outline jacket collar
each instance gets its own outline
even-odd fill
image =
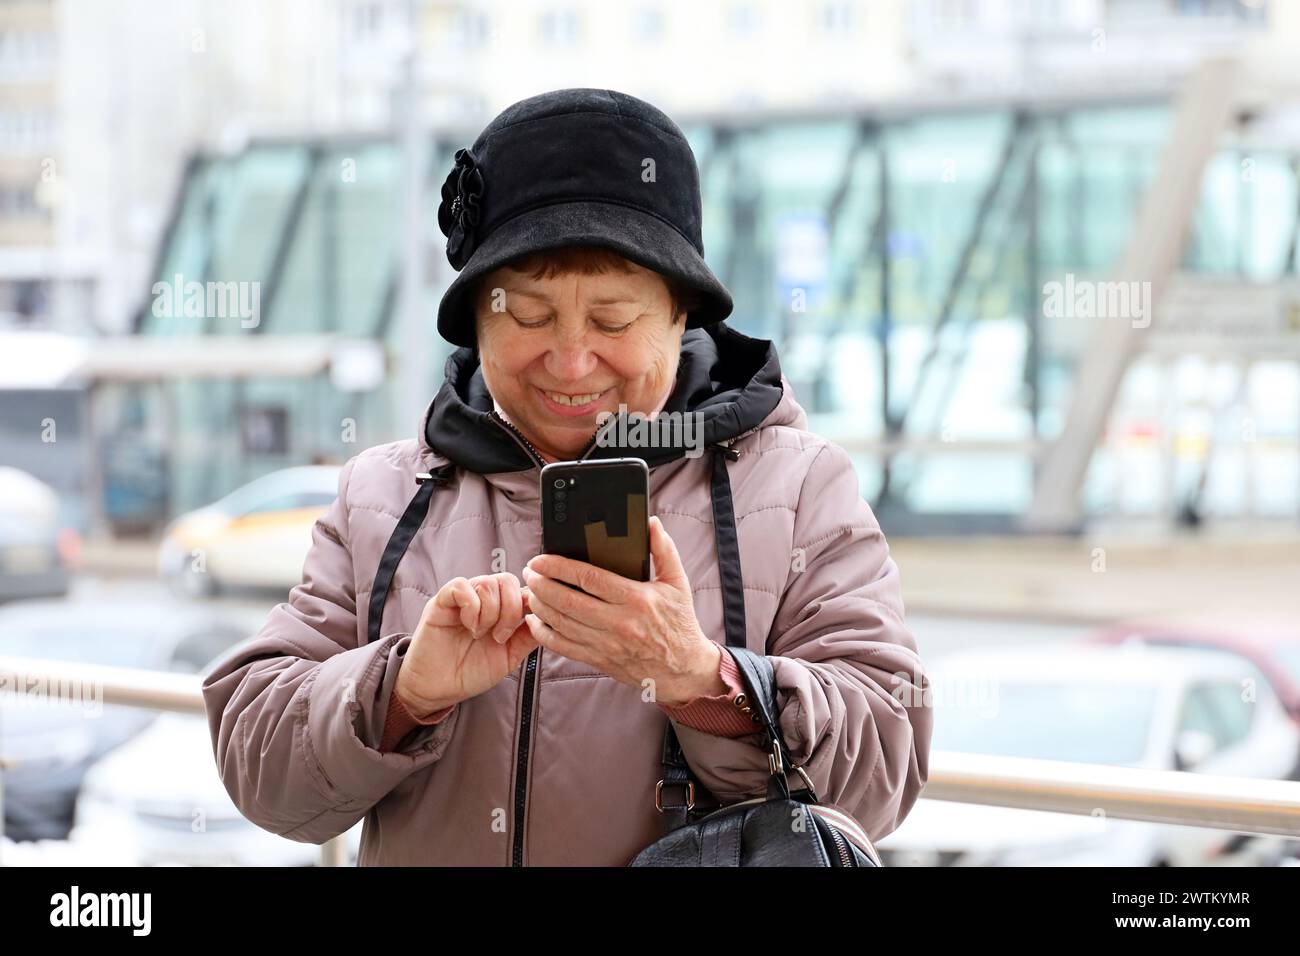
[[[687,331],[683,337],[676,384],[662,411],[697,414],[705,447],[733,439],[759,426],[781,401],[783,386],[776,348],[770,341],[748,337],[722,323]],[[536,467],[536,463],[521,441],[492,414],[494,405],[483,378],[476,349],[465,347],[456,350],[447,360],[444,383],[422,417],[420,440],[421,446],[470,471],[481,474],[522,471]],[[685,456],[685,447],[647,447],[619,442],[629,434],[615,423],[587,458],[639,457],[653,467]]]

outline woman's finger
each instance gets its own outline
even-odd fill
[[[678,551],[671,537],[663,526],[659,518],[656,516],[649,519],[649,537],[654,569],[654,580],[668,584],[680,590],[689,591],[690,585]]]
[[[495,627],[499,616],[500,609],[499,582],[491,577],[481,577],[474,580],[474,587],[480,598],[480,611],[474,626],[471,630],[476,638],[490,634]]]
[[[522,620],[523,612],[523,602],[520,585],[517,578],[512,574],[506,572],[496,575],[499,588],[499,606],[498,617],[492,632],[493,639],[500,643],[506,642]]]
[[[481,602],[478,592],[471,582],[463,578],[458,578],[452,590],[452,599],[459,608],[459,618],[461,626],[473,634],[481,609]]]
[[[467,604],[473,613],[477,613],[478,598],[468,580],[463,577],[457,577],[446,582],[426,605],[422,620],[427,625],[437,627],[453,627],[462,626]]]
[[[588,646],[598,645],[603,639],[603,632],[582,621],[568,615],[553,606],[539,593],[535,591],[530,598],[530,612],[536,616],[570,640]]]
[[[625,604],[633,582],[615,573],[588,563],[552,554],[541,554],[533,557],[526,566],[540,574],[578,587],[589,595],[612,604]]]
[[[460,603],[457,596],[458,588],[469,582],[463,577],[456,577],[446,582],[439,590],[433,599],[436,607],[459,611]]]
[[[570,659],[594,665],[589,659],[583,647],[573,642],[553,629],[543,621],[533,612],[525,616],[525,622],[531,633],[533,638],[538,644],[563,656]]]
[[[519,666],[528,655],[540,645],[533,635],[531,629],[525,621],[519,625],[505,644],[507,655],[508,669],[512,671]]]
[[[626,613],[625,608],[601,600],[542,574],[529,568],[525,568],[524,575],[535,595],[552,607],[568,616],[599,629],[605,628],[614,623],[617,617]]]

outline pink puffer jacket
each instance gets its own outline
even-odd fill
[[[667,717],[642,694],[586,666],[541,649],[492,690],[458,705],[446,721],[412,731],[394,753],[377,750],[398,669],[425,603],[449,578],[510,571],[517,575],[541,546],[537,460],[496,417],[472,352],[460,349],[448,362],[447,381],[421,420],[420,438],[370,448],[344,465],[337,500],[316,524],[301,583],[273,611],[257,635],[228,654],[205,680],[203,689],[217,766],[230,796],[250,821],[293,840],[321,843],[364,819],[361,865],[622,865],[663,832],[654,803]],[[927,680],[905,620],[898,569],[845,451],[809,432],[770,345],[721,326],[686,333],[676,389],[665,409],[697,413],[706,447],[725,445],[740,556],[747,647],[771,657],[777,680],[782,736],[823,800],[853,814],[873,841],[897,828],[925,784],[933,714],[921,703]],[[712,453],[601,447],[594,457],[637,455],[651,464],[651,507],[677,544],[692,585],[697,618],[706,634],[724,642],[723,582],[715,545],[711,491]],[[674,726],[694,776],[723,804],[764,793],[769,771],[759,737],[727,738]],[[428,512],[395,571],[374,642],[368,640],[370,595],[384,548],[418,486],[415,476],[445,467],[450,482],[432,493]]]

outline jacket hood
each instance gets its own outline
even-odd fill
[[[760,426],[781,405],[792,418],[803,414],[793,401],[782,402],[784,384],[774,343],[746,336],[721,322],[710,327],[688,330],[683,336],[676,384],[662,411],[676,413],[696,413],[704,447],[733,439]],[[516,434],[494,414],[494,403],[482,376],[477,348],[461,347],[447,359],[444,383],[421,419],[421,446],[472,472],[483,474],[529,470],[537,465]],[[688,449],[681,441],[669,447],[622,444],[629,432],[616,421],[607,424],[601,442],[588,447],[587,458],[639,457],[653,467],[685,456]]]

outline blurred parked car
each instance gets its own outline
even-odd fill
[[[72,827],[76,797],[88,768],[99,758],[143,729],[158,715],[148,710],[102,704],[91,688],[76,703],[29,694],[0,693],[0,756],[5,762],[3,785],[4,835],[13,840],[65,839]],[[166,669],[178,644],[197,641],[210,648],[229,647],[253,632],[233,622],[215,621],[210,612],[165,608],[151,603],[88,601],[65,602],[27,602],[0,609],[0,655],[148,669]]]
[[[95,765],[87,775],[78,801],[72,843],[94,848],[93,857],[109,857],[118,865],[174,865],[309,866],[319,863],[320,847],[293,841],[263,830],[242,816],[225,790],[215,766],[207,722],[202,715],[168,713],[160,716],[151,726]],[[214,662],[211,644],[188,640],[177,649],[171,669],[195,673],[206,672]],[[351,861],[355,861],[359,848],[361,823],[344,835]]]
[[[68,589],[70,568],[75,562],[80,552],[80,537],[74,529],[61,527],[58,494],[48,485],[29,474],[16,468],[0,466],[0,600],[24,597],[41,597],[63,595]]]
[[[936,708],[933,750],[1260,778],[1283,778],[1300,744],[1300,732],[1256,670],[1238,657],[1210,650],[1084,646],[1013,648],[955,652],[934,662],[930,673]],[[887,865],[1193,865],[1277,862],[1286,850],[1282,838],[1246,838],[1216,830],[1049,812],[921,799],[898,830],[881,840],[879,847]],[[1245,680],[1256,680],[1253,701],[1242,691]]]
[[[336,497],[340,469],[336,466],[302,466],[274,472],[245,485],[211,505],[181,516],[167,528],[159,553],[159,574],[180,593],[206,597],[229,585],[288,589],[301,582],[301,574],[315,521]]]
[[[1129,622],[1099,631],[1090,637],[1091,642],[1111,645],[1132,642],[1165,647],[1216,649],[1245,658],[1264,676],[1274,693],[1295,722],[1300,726],[1300,620],[1279,620],[1259,617],[1248,619],[1236,616],[1198,614],[1192,618],[1166,617]],[[1300,753],[1298,763],[1290,776],[1300,780]]]

